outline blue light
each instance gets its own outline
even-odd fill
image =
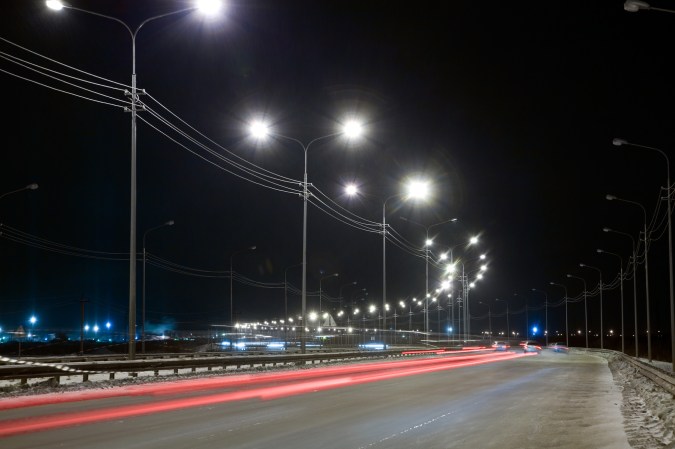
[[[535,335],[536,335],[536,334],[538,330],[538,329],[535,325],[532,329],[532,334]]]

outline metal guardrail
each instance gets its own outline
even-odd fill
[[[364,358],[385,358],[402,356],[402,350],[329,352],[298,354],[229,355],[220,353],[178,354],[169,354],[155,355],[141,359],[130,360],[117,356],[97,356],[87,357],[79,356],[13,359],[0,356],[0,380],[21,380],[21,384],[26,384],[30,378],[50,378],[53,384],[58,384],[61,376],[81,375],[84,382],[93,374],[109,374],[109,379],[115,379],[115,373],[126,373],[133,378],[143,372],[153,372],[157,377],[160,371],[173,370],[175,374],[181,369],[191,369],[194,373],[199,367],[208,369],[235,367],[239,369],[243,367],[290,365],[297,365]]]
[[[574,348],[580,351],[610,353],[619,356],[625,361],[633,366],[645,377],[651,380],[657,385],[669,393],[675,395],[675,375],[650,364],[618,351],[606,349],[588,348]]]

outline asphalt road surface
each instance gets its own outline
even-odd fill
[[[393,448],[515,448],[630,448],[622,423],[621,394],[604,359],[590,355],[553,353],[545,350],[541,355],[491,353],[477,356],[425,358],[334,366],[255,375],[230,376],[138,386],[6,399],[0,400],[0,445],[3,449],[36,448],[100,449],[253,448],[293,449],[304,448],[338,449]]]

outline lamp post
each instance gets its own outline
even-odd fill
[[[648,270],[648,252],[649,240],[647,232],[647,213],[645,208],[640,203],[630,200],[619,198],[613,195],[606,195],[606,199],[610,201],[615,200],[635,205],[639,207],[643,212],[643,216],[644,222],[643,229],[645,256],[645,283],[646,305],[647,329],[647,337],[648,359],[651,364],[652,359],[651,342],[652,334],[651,336],[650,315],[649,281]],[[636,329],[636,339],[637,337],[637,327]],[[672,268],[671,270],[671,276],[672,274]]]
[[[544,330],[545,338],[545,343],[547,347],[548,345],[548,321],[547,316],[548,316],[547,312],[548,306],[548,299],[547,294],[545,291],[534,288],[532,288],[532,291],[536,291],[544,294],[545,298],[545,332]]]
[[[425,302],[426,306],[425,317],[425,332],[428,332],[429,322],[428,313],[429,305],[428,301],[429,297],[429,249],[433,242],[429,237],[429,231],[434,227],[451,222],[455,222],[459,219],[455,218],[448,219],[428,226],[427,226],[417,222],[410,220],[405,217],[399,217],[403,220],[416,225],[420,226],[425,229],[425,243],[424,247],[425,253]],[[451,257],[451,263],[452,261],[452,255]]]
[[[589,346],[588,341],[588,333],[587,310],[587,288],[585,279],[581,277],[569,274],[567,274],[568,279],[569,278],[573,278],[581,280],[583,283],[584,289],[583,293],[584,299],[584,305],[585,327],[585,341],[587,350]]]
[[[289,324],[288,309],[288,288],[287,275],[288,269],[299,266],[302,266],[302,263],[298,263],[287,267],[284,272],[284,295],[285,317],[285,347],[288,343],[287,332]]]
[[[318,325],[317,332],[319,328],[320,330],[321,325],[322,311],[321,312],[322,300],[322,281],[325,279],[333,277],[338,277],[339,275],[338,273],[334,273],[329,275],[321,277],[319,281],[319,309],[318,314],[319,318],[318,321]]]
[[[669,267],[669,286],[671,341],[671,356],[672,364],[671,369],[675,372],[675,295],[674,291],[672,241],[672,230],[671,226],[672,216],[672,202],[673,192],[671,191],[669,158],[663,150],[653,147],[627,142],[626,140],[615,138],[612,143],[616,146],[626,145],[651,150],[657,152],[666,159],[666,164],[667,176],[666,183],[667,205],[668,231],[668,245]],[[675,11],[652,8],[644,2],[634,2],[632,3],[640,3],[647,5],[646,9],[652,9],[674,13]]]
[[[507,328],[507,340],[511,338],[510,334],[509,315],[509,305],[507,300],[504,300],[497,298],[496,297],[495,301],[499,301],[507,303],[506,304],[506,308]]]
[[[646,2],[638,0],[626,0],[624,3],[624,10],[630,12],[637,12],[640,10],[652,10],[671,13],[675,13],[675,10],[664,9],[660,8],[652,7]]]
[[[630,238],[632,246],[632,258],[634,267],[633,278],[633,287],[634,309],[634,329],[635,351],[635,357],[638,358],[638,336],[637,313],[637,306],[636,273],[637,269],[636,256],[636,251],[635,240],[630,234],[604,227],[603,230],[605,232],[610,232],[626,236]]]
[[[303,192],[303,211],[302,274],[301,299],[302,297],[302,328],[303,336],[301,339],[301,353],[306,353],[306,344],[304,336],[304,331],[307,324],[306,302],[307,294],[306,288],[307,272],[307,217],[309,193],[308,182],[308,151],[313,144],[340,135],[344,135],[350,138],[358,137],[362,133],[362,128],[360,124],[351,120],[345,123],[341,131],[318,137],[310,141],[306,144],[295,138],[276,133],[271,132],[266,124],[260,122],[256,122],[251,125],[250,130],[253,135],[260,139],[264,138],[269,135],[282,139],[297,143],[303,150],[304,154],[304,169],[302,186]]]
[[[146,261],[147,257],[146,246],[146,238],[147,234],[155,230],[168,226],[174,226],[174,220],[170,220],[158,226],[149,229],[144,232],[142,240],[143,260],[143,267],[142,290],[142,338],[141,336],[142,353],[145,354],[145,342],[146,338],[145,334],[146,310]]]
[[[185,12],[200,9],[209,12],[215,11],[220,3],[213,1],[200,3],[196,6],[190,7],[151,17],[145,20],[133,30],[123,21],[114,17],[67,5],[58,0],[50,0],[45,3],[49,8],[54,10],[69,9],[85,13],[113,21],[120,24],[128,31],[131,38],[132,62],[131,85],[131,92],[125,92],[130,98],[130,106],[124,109],[131,113],[131,165],[130,232],[129,301],[129,334],[128,351],[129,359],[135,359],[136,298],[136,237],[137,170],[137,112],[145,109],[139,104],[138,99],[139,95],[145,94],[145,90],[137,90],[136,63],[136,38],[141,28],[150,21]]]
[[[567,289],[565,285],[553,282],[550,282],[550,285],[554,285],[559,286],[563,288],[565,292],[565,326],[566,344],[569,348],[569,342],[568,321],[568,298]]]
[[[584,267],[595,270],[599,273],[599,285],[600,307],[600,335],[601,349],[604,349],[604,342],[603,335],[604,337],[603,324],[603,294],[602,273],[599,268],[582,263],[578,265],[583,268]]]
[[[230,257],[230,311],[229,315],[230,319],[230,327],[234,326],[233,311],[233,277],[234,273],[233,268],[233,259],[235,255],[243,252],[255,250],[257,246],[251,246],[246,248],[233,252]]]
[[[523,295],[514,292],[514,296],[519,296],[524,298],[525,302],[526,325],[526,330],[525,335],[527,341],[529,338],[529,321],[528,312],[527,297]]]
[[[621,316],[621,347],[622,353],[625,353],[624,334],[624,306],[623,281],[624,277],[623,272],[623,258],[618,254],[600,249],[597,249],[597,252],[611,255],[615,257],[619,258],[620,264],[620,292],[621,304],[620,308]]]
[[[0,199],[1,199],[9,195],[20,192],[26,190],[34,190],[38,189],[38,185],[39,184],[33,183],[24,187],[11,191],[4,193],[0,195]]]

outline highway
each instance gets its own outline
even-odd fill
[[[408,448],[629,448],[621,417],[621,395],[603,358],[581,353],[555,353],[544,350],[541,354],[523,354],[519,352],[448,355],[404,358],[256,374],[241,374],[63,393],[6,398],[0,401],[0,446],[4,449],[31,448],[108,449],[163,448],[319,448],[323,449]]]

